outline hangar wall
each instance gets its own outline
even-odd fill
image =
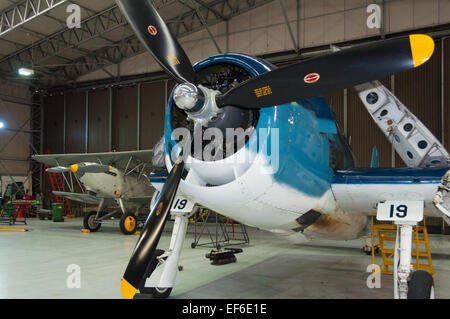
[[[28,102],[30,99],[30,94],[27,87],[2,80],[0,83],[0,121],[4,123],[5,127],[0,129],[0,176],[1,180],[0,187],[0,191],[4,191],[3,187],[12,182],[12,180],[19,182],[23,182],[29,174],[30,167],[29,162],[31,137],[29,133],[31,125],[31,107]]]
[[[30,135],[25,132],[17,132],[21,127],[23,131],[30,131],[30,105],[13,102],[21,100],[25,101],[31,98],[27,88],[2,81],[0,84],[0,121],[4,123],[5,128],[0,130],[0,174],[27,175],[29,167],[27,160],[30,154],[29,141],[30,143]]]
[[[110,88],[105,88],[87,91],[74,92],[44,97],[44,153],[85,153],[139,150],[151,149],[162,136],[164,127],[164,109],[174,84],[168,81],[157,82]]]

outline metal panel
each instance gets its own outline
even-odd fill
[[[64,95],[59,95],[57,96],[52,96],[44,98],[44,135],[45,133],[44,142],[44,153],[62,153],[63,151],[64,120]]]
[[[441,102],[441,46],[440,41],[437,41],[435,51],[433,57],[425,64],[413,70],[396,75],[395,92],[396,96],[406,105],[412,113],[416,115],[431,132],[440,140],[442,139]],[[396,167],[404,167],[405,165],[399,156],[396,156]]]
[[[89,92],[89,125],[88,130],[89,132],[88,153],[109,152],[109,118],[110,114],[109,107],[109,89],[102,89]]]
[[[137,129],[136,131],[137,115],[138,89],[137,86],[128,86],[130,87],[113,88],[113,127],[112,134],[113,150],[118,151],[129,151],[137,149],[136,141],[137,139]]]
[[[141,88],[141,122],[140,132],[141,136],[140,143],[141,150],[152,149],[164,133],[164,120],[166,101],[165,102],[166,94],[165,90],[166,88],[165,82],[157,82],[151,83],[143,84]]]
[[[86,135],[86,92],[75,92],[73,93],[66,93],[66,146],[65,153],[85,153]]]
[[[392,148],[390,143],[380,130],[367,111],[361,101],[354,89],[348,89],[348,137],[351,142],[351,146],[360,167],[370,167],[373,146],[376,146],[379,153],[380,167],[391,167],[391,160]],[[381,81],[386,87],[390,87],[390,79],[385,79]]]

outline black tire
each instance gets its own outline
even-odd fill
[[[143,294],[151,295],[153,299],[165,299],[169,297],[172,291],[172,288],[168,288],[162,289],[150,287],[145,287],[145,283],[147,279],[148,278],[149,278],[155,269],[158,264],[158,262],[157,257],[158,257],[165,253],[165,251],[163,250],[157,249],[149,264],[147,269],[146,274],[140,285],[139,291]]]
[[[97,213],[96,211],[92,211],[86,214],[85,214],[83,223],[84,229],[88,229],[91,232],[96,232],[100,229],[101,225],[101,223],[99,222],[95,223],[93,219],[94,219]]]
[[[432,275],[426,271],[418,270],[413,273],[409,281],[408,286],[408,292],[407,299],[431,299],[432,295],[432,291],[434,287],[434,283]]]
[[[137,228],[137,220],[136,216],[132,213],[127,213],[123,214],[120,220],[120,229],[123,234],[128,235],[132,235],[136,232]]]
[[[150,288],[153,290],[152,295],[153,299],[167,299],[170,295],[172,291],[172,288],[166,288],[161,290],[158,288]]]

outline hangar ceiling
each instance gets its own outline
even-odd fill
[[[16,71],[21,67],[32,68],[35,72],[32,82],[39,87],[70,83],[80,76],[100,69],[106,72],[105,67],[118,63],[143,51],[143,47],[132,31],[114,0],[2,0],[0,4],[0,76],[6,79],[20,81]],[[153,2],[175,36],[179,38],[224,21],[275,0],[155,0]],[[67,12],[68,4],[77,4],[81,9],[81,28],[69,28],[66,21],[71,12]]]

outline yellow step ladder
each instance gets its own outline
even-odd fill
[[[397,225],[391,224],[374,224],[374,216],[372,216],[371,236],[372,246],[372,264],[375,264],[375,252],[378,247],[383,261],[380,266],[380,270],[382,274],[387,274],[391,275],[394,273],[390,270],[390,266],[393,266],[394,254],[397,230]],[[424,218],[423,225],[413,226],[412,247],[411,251],[412,257],[412,264],[415,270],[426,270],[434,277],[434,272],[429,243],[429,239],[426,225],[426,221]],[[375,237],[377,238],[379,244],[375,245]]]

